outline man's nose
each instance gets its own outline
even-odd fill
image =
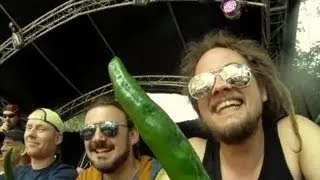
[[[92,141],[102,141],[106,140],[107,137],[101,132],[100,128],[96,128],[96,130],[92,138]]]
[[[27,132],[26,130],[24,136],[25,138],[28,137],[35,137],[36,135],[36,129],[34,128],[29,129]]]
[[[229,90],[232,89],[232,86],[223,79],[220,75],[216,75],[215,82],[215,83],[211,91],[211,94],[214,95],[219,94],[217,93],[221,92],[225,90]]]
[[[4,152],[6,149],[6,145],[2,145],[1,150],[0,148],[1,152]]]

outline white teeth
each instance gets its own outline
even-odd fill
[[[241,101],[237,100],[226,100],[228,101],[224,101],[217,105],[216,110],[216,112],[219,112],[225,108],[233,106],[239,106],[243,103]]]
[[[111,150],[107,149],[96,149],[96,152],[101,153],[105,152],[109,152]]]

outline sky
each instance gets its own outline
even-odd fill
[[[297,40],[301,41],[300,42],[300,45],[297,47],[305,51],[309,51],[312,44],[317,41],[320,41],[320,14],[317,13],[317,8],[320,9],[320,0],[306,0],[300,4],[299,16],[298,23],[299,21],[298,28],[303,26],[305,31],[301,32],[297,31]]]

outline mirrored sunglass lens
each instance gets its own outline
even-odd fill
[[[235,87],[243,87],[248,85],[250,81],[251,77],[251,73],[249,67],[243,64],[231,64],[233,65],[226,66],[221,73],[221,75],[226,82]]]
[[[226,80],[230,85],[237,87],[243,87],[248,85],[250,80],[250,77],[244,76],[240,76],[236,77],[230,78]]]
[[[202,73],[193,77],[190,81],[188,85],[189,92],[192,97],[197,99],[205,96],[210,92],[215,82],[215,75],[211,73]]]
[[[95,132],[95,128],[89,127],[88,128],[84,128],[80,133],[81,136],[86,140],[91,139]]]
[[[119,127],[117,124],[113,123],[111,123],[107,122],[107,123],[102,124],[100,128],[101,132],[106,136],[111,137],[115,137],[117,135]]]

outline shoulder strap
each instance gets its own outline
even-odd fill
[[[153,159],[152,162],[152,167],[150,176],[150,180],[154,180],[156,177],[158,173],[161,169],[162,167],[161,165],[157,160]]]
[[[203,160],[203,165],[207,172],[211,180],[217,180],[221,179],[220,159],[219,152],[219,143],[215,142],[215,140],[211,138],[207,140],[206,147]]]
[[[276,123],[273,123],[268,126],[264,126],[265,137],[265,152],[262,166],[261,171],[259,176],[259,180],[270,179],[276,180],[279,179],[293,179],[289,168],[286,162],[285,156],[282,148],[279,135],[278,128]],[[272,173],[276,171],[277,173]]]
[[[151,157],[147,156],[142,156],[140,160],[140,169],[138,173],[133,179],[134,180],[154,180],[158,173],[161,169],[162,167],[158,161]]]

